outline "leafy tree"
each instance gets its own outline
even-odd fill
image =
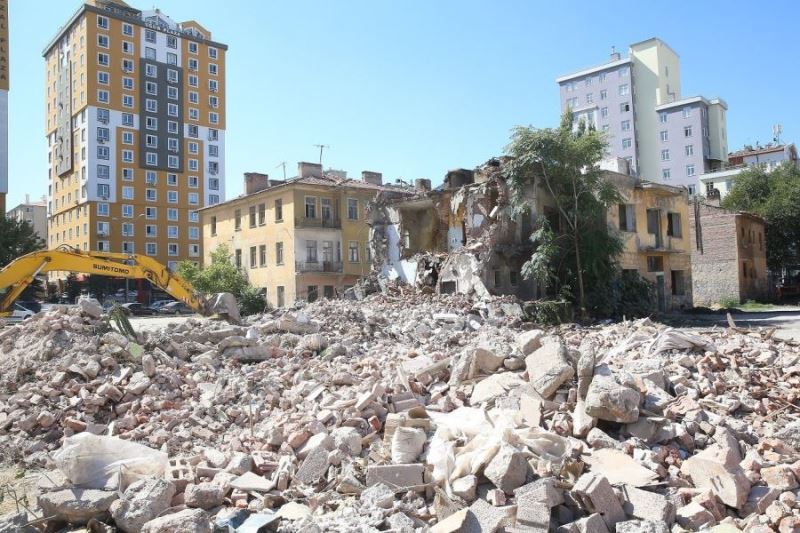
[[[762,216],[766,221],[767,262],[770,269],[777,270],[800,263],[800,169],[791,164],[785,163],[768,173],[759,167],[750,168],[740,173],[736,178],[732,189],[722,202],[722,206],[728,209],[753,213]]]
[[[608,285],[616,272],[616,257],[621,253],[622,243],[616,234],[609,232],[605,220],[608,206],[619,201],[619,193],[613,184],[604,179],[598,164],[603,157],[607,145],[603,134],[581,124],[573,130],[573,115],[569,109],[562,117],[559,128],[538,129],[530,127],[518,127],[513,130],[511,141],[505,151],[512,157],[505,172],[511,195],[511,202],[515,212],[520,213],[529,208],[527,196],[534,187],[541,187],[552,200],[557,216],[548,223],[543,216],[531,238],[537,246],[531,258],[523,268],[523,274],[549,288],[561,283],[563,293],[569,292],[571,278],[577,282],[577,303],[583,316],[599,302],[591,296],[595,289]]]
[[[211,254],[211,263],[204,267],[200,267],[189,261],[183,261],[178,264],[178,274],[193,285],[195,289],[205,294],[228,292],[234,295],[238,300],[241,313],[245,315],[263,312],[266,307],[266,301],[258,290],[250,285],[244,274],[238,270],[231,260],[231,255],[229,249],[226,245],[219,245]]]
[[[35,232],[32,225],[25,221],[19,221],[7,218],[0,213],[0,267],[5,266],[15,259],[25,254],[45,248],[45,242]]]

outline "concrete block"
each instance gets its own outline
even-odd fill
[[[585,510],[591,513],[599,513],[609,529],[613,530],[617,522],[626,520],[625,514],[613,489],[606,478],[596,474],[588,473],[581,476],[573,488],[572,492]]]
[[[527,477],[529,466],[527,461],[523,453],[508,445],[502,445],[494,457],[486,467],[483,474],[499,489],[508,494],[510,494],[524,483]]]
[[[662,495],[647,491],[628,485],[622,485],[623,505],[623,509],[627,515],[644,520],[662,521],[669,525],[673,524],[675,517],[675,509],[674,504]]]
[[[369,487],[382,482],[394,490],[405,490],[423,485],[423,479],[424,465],[420,464],[405,464],[401,465],[372,465],[367,468],[366,485]]]

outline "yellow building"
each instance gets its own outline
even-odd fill
[[[45,106],[49,164],[48,223],[50,249],[65,244],[84,250],[147,254],[172,267],[181,259],[202,258],[199,208],[224,200],[225,92],[225,45],[212,40],[211,33],[195,21],[177,23],[158,10],[140,11],[119,0],[91,0],[79,8],[43,51],[46,65]]]
[[[237,198],[199,210],[203,226],[204,263],[209,263],[211,254],[220,244],[228,247],[235,263],[246,275],[252,285],[265,289],[268,303],[281,308],[292,304],[297,300],[312,301],[321,297],[335,297],[371,271],[371,262],[366,207],[379,191],[393,188],[382,184],[382,174],[363,171],[361,180],[346,179],[339,175],[323,174],[320,164],[300,162],[297,177],[289,180],[272,180],[265,174],[245,173],[245,194]]]
[[[615,172],[607,172],[606,177],[616,185],[623,201],[608,211],[608,226],[619,230],[623,238],[624,248],[619,264],[623,270],[636,270],[645,278],[655,284],[659,310],[666,311],[692,307],[691,257],[691,241],[689,231],[689,212],[688,193],[685,188],[658,184]]]

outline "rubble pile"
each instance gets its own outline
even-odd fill
[[[520,306],[511,299],[496,298],[475,302],[461,295],[434,295],[408,290],[372,295],[361,301],[325,300],[298,309],[251,317],[242,326],[194,319],[130,339],[112,330],[98,308],[87,302],[78,309],[50,311],[0,333],[0,455],[4,463],[37,470],[37,509],[0,518],[0,532],[24,530],[26,523],[71,524],[99,532],[112,525],[124,532],[297,531],[469,531],[658,532],[670,530],[800,531],[800,423],[797,419],[800,372],[800,347],[773,339],[770,332],[721,329],[698,331],[674,329],[645,320],[590,327],[571,325],[546,329],[524,322]]]

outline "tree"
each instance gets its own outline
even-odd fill
[[[266,302],[258,290],[251,286],[243,273],[238,270],[231,260],[231,255],[229,249],[226,245],[219,245],[211,254],[211,263],[203,268],[189,261],[183,261],[178,264],[178,274],[193,285],[195,289],[205,294],[228,292],[234,295],[239,302],[240,312],[245,315],[263,311],[266,306]]]
[[[608,230],[605,220],[608,206],[619,201],[619,193],[613,184],[604,179],[598,164],[604,155],[607,145],[603,135],[582,123],[573,130],[573,114],[569,110],[562,116],[559,128],[538,129],[530,127],[515,127],[506,151],[511,157],[506,173],[514,212],[520,213],[529,208],[527,195],[534,187],[541,186],[552,200],[557,215],[550,222],[543,216],[531,238],[537,246],[531,258],[523,268],[523,274],[548,287],[558,279],[566,282],[573,275],[577,282],[577,303],[583,317],[587,311],[587,293],[597,285],[608,284],[616,271],[616,257],[621,253],[622,244],[619,238]],[[591,286],[587,292],[587,281]]]
[[[35,232],[32,225],[26,221],[19,221],[7,218],[0,213],[0,267],[5,266],[15,259],[25,254],[45,248],[45,242]]]
[[[732,210],[749,212],[762,216],[766,223],[765,234],[767,245],[767,262],[770,269],[775,270],[800,264],[800,170],[794,164],[784,163],[769,173],[758,167],[752,167],[741,172],[736,178],[732,189],[722,202],[722,207]]]

